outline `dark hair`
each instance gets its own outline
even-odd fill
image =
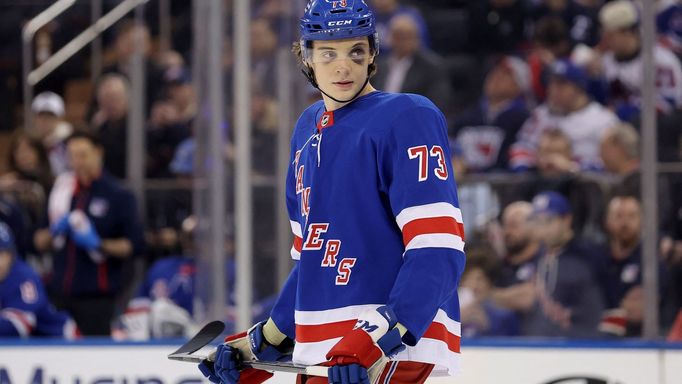
[[[46,150],[40,141],[36,138],[24,132],[22,128],[14,132],[11,137],[8,149],[7,163],[10,170],[19,174],[21,178],[34,181],[38,183],[44,188],[45,192],[49,191],[53,183],[54,179]],[[36,153],[38,158],[38,168],[32,173],[28,173],[24,170],[21,170],[16,162],[15,153],[22,141],[27,143]]]
[[[467,250],[467,259],[464,274],[476,268],[480,268],[487,277],[493,282],[498,278],[500,271],[500,262],[492,246],[485,244],[480,244]]]
[[[563,44],[570,44],[570,37],[568,27],[562,18],[555,16],[546,16],[537,21],[534,37],[536,42],[545,47],[550,47],[555,48]]]
[[[91,144],[100,149],[104,149],[103,145],[98,137],[88,131],[82,130],[78,130],[73,132],[70,136],[65,139],[65,144],[68,145],[70,141],[77,139],[84,139],[90,142]]]

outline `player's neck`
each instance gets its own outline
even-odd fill
[[[347,102],[338,102],[334,100],[323,94],[322,95],[326,111],[334,111],[343,107],[351,103],[361,97],[377,90],[369,83],[367,83],[362,92],[359,93],[357,97]]]

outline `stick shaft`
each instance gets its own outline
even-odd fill
[[[313,376],[327,377],[327,373],[328,367],[320,366],[306,366],[283,362],[251,361],[248,362],[242,362],[243,366],[269,371],[279,372],[283,372]],[[209,357],[205,356],[199,355],[194,355],[187,353],[170,354],[168,358],[172,360],[195,363],[199,363]]]

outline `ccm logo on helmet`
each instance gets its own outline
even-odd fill
[[[352,20],[343,20],[339,21],[332,21],[328,22],[328,26],[339,26],[348,25],[352,24]]]

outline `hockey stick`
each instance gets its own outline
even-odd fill
[[[245,367],[269,371],[283,372],[313,376],[327,377],[327,373],[328,367],[320,366],[309,366],[299,365],[288,362],[253,361],[246,361],[241,363]],[[188,362],[199,363],[208,358],[208,356],[192,355],[189,353],[172,354],[168,356],[169,359],[174,360]]]
[[[168,358],[174,360],[180,360],[172,357],[174,356],[188,355],[204,347],[205,346],[222,333],[225,327],[224,323],[220,321],[214,321],[207,324],[191,339],[174,352],[167,356]]]

